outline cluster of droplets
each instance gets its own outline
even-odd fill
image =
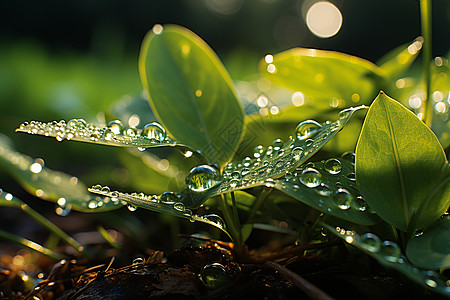
[[[169,213],[171,212],[177,215],[181,215],[193,222],[196,221],[204,222],[225,230],[225,224],[222,218],[215,214],[209,214],[201,216],[196,215],[182,202],[181,195],[170,192],[165,192],[159,196],[155,195],[147,195],[143,193],[126,193],[117,191],[113,191],[107,186],[95,185],[88,189],[90,192],[104,196],[117,203],[120,203],[127,206],[130,211],[135,211],[137,207]]]
[[[37,121],[26,122],[22,123],[16,131],[25,132],[33,134],[55,137],[59,141],[63,141],[64,139],[107,144],[121,146],[132,146],[144,148],[157,144],[174,144],[174,141],[167,137],[165,129],[158,123],[154,122],[147,124],[141,129],[134,127],[125,128],[120,120],[114,120],[108,123],[107,127],[99,127],[91,123],[87,123],[84,119],[72,119],[66,123],[64,120],[45,123]]]
[[[258,145],[254,150],[253,157],[245,157],[241,162],[229,163],[223,171],[223,177],[217,189],[217,193],[222,193],[237,189],[247,188],[260,185],[265,185],[269,187],[275,187],[275,179],[284,175],[286,171],[294,168],[300,165],[316,152],[333,137],[336,132],[343,127],[354,111],[363,108],[361,107],[347,109],[341,112],[337,121],[332,123],[328,122],[321,124],[315,121],[311,120],[304,121],[298,124],[293,136],[290,136],[287,142],[280,139],[275,139],[271,146],[265,147]],[[216,176],[213,171],[206,167],[202,169],[194,168],[191,172],[188,177],[187,183],[190,190],[197,192],[206,190],[215,185],[211,183],[216,181]],[[201,182],[196,184],[194,181]]]
[[[346,169],[350,168],[343,168],[343,164],[351,165],[353,171],[354,158],[354,153],[345,153],[340,159],[332,158],[325,161],[312,163],[312,162],[298,168],[294,172],[287,171],[285,176],[276,180],[276,184],[280,186],[282,190],[289,190],[293,192],[301,192],[303,186],[315,191],[318,196],[330,198],[337,208],[344,211],[348,210],[352,208],[362,212],[371,211],[361,195],[355,193],[354,189],[350,188],[355,185],[355,176],[353,172]],[[318,198],[318,206],[326,212],[332,212],[333,208],[324,203],[324,199]],[[344,169],[346,170],[347,174],[344,174]]]
[[[370,232],[360,235],[351,230],[347,230],[341,227],[336,227],[335,230],[346,242],[355,246],[369,253],[378,257],[382,257],[385,261],[397,264],[401,264],[406,268],[408,268],[410,272],[421,276],[424,283],[431,288],[436,288],[438,287],[443,288],[445,293],[450,293],[450,285],[434,271],[420,269],[410,264],[407,258],[403,255],[400,247],[395,242],[387,240],[383,241],[376,235]]]

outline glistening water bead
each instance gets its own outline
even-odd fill
[[[123,134],[124,128],[123,123],[119,120],[113,120],[108,123],[108,127],[113,133],[117,135],[122,134]]]
[[[324,167],[327,172],[331,174],[337,174],[341,172],[342,168],[341,162],[337,159],[331,158],[332,159],[328,159],[324,164]]]
[[[361,246],[366,250],[370,252],[376,252],[380,251],[381,245],[381,240],[375,234],[371,233],[367,233],[360,237]]]
[[[322,183],[322,176],[319,171],[313,168],[305,168],[300,175],[300,182],[306,186],[310,188],[312,188],[316,187]]]
[[[295,131],[297,139],[301,140],[305,140],[312,137],[313,136],[321,130],[322,125],[317,122],[313,120],[307,120],[298,124],[298,125]]]
[[[197,192],[201,192],[205,191],[209,189],[216,184],[216,181],[218,177],[217,171],[213,167],[206,165],[201,165],[192,169],[186,179],[187,187],[192,191]]]
[[[350,208],[352,203],[353,197],[346,189],[339,188],[333,195],[333,200],[338,207],[343,210],[346,210]]]
[[[154,122],[145,125],[142,132],[142,135],[150,139],[158,141],[159,142],[163,142],[166,137],[166,133],[165,129],[158,123]]]
[[[213,264],[208,264],[203,267],[200,274],[200,278],[204,285],[208,288],[215,288],[220,286],[224,284],[229,280],[228,273],[224,266],[222,264],[218,263],[211,263]]]

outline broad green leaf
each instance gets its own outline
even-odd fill
[[[136,210],[138,207],[190,220],[192,222],[199,221],[216,227],[228,234],[224,222],[220,216],[213,214],[199,216],[195,214],[181,202],[181,196],[172,192],[166,192],[160,195],[147,195],[143,193],[126,193],[118,191],[112,191],[108,186],[95,185],[88,189],[91,192],[113,200],[114,201],[121,201],[128,205],[128,208],[132,211]]]
[[[174,25],[161,26],[156,25],[145,37],[141,50],[139,62],[139,69],[142,82],[148,94],[151,106],[155,114],[171,135],[178,141],[202,152],[209,162],[224,165],[232,158],[242,138],[244,123],[243,110],[237,99],[232,81],[221,62],[211,48],[196,35],[187,29]]]
[[[34,160],[30,157],[17,152],[10,147],[6,141],[6,137],[2,136],[0,139],[0,164],[4,166],[24,187],[28,192],[42,199],[54,202],[60,206],[57,212],[63,215],[71,209],[86,212],[99,212],[111,210],[121,207],[120,203],[112,201],[108,197],[102,200],[98,197],[94,197],[88,193],[87,188],[78,178],[61,172],[51,170],[44,166],[44,161],[41,159]]]
[[[354,223],[366,225],[372,225],[378,223],[380,220],[373,212],[361,196],[356,186],[354,170],[353,153],[344,154],[341,159],[332,158],[325,161],[317,162],[311,162],[298,168],[294,171],[286,173],[286,175],[275,180],[275,188],[304,203],[324,213],[329,214]]]
[[[47,122],[34,121],[22,123],[15,131],[46,136],[55,137],[58,141],[71,140],[112,146],[142,148],[169,146],[184,146],[178,144],[166,135],[165,129],[156,123],[150,123],[142,129],[138,129],[133,127],[129,128],[124,128],[121,121],[117,120],[110,122],[109,126],[100,127],[90,123],[86,123],[85,119],[72,119],[66,123],[64,120],[59,121]]]
[[[411,262],[420,267],[430,269],[446,269],[450,268],[450,217],[447,215],[422,232],[415,235],[408,241],[406,251],[407,256]]]
[[[260,64],[260,70],[262,74],[274,83],[302,93],[308,97],[319,98],[328,101],[331,99],[338,101],[344,101],[344,105],[349,106],[354,101],[364,104],[370,102],[383,85],[383,78],[384,74],[383,70],[372,63],[363,59],[341,53],[314,49],[295,48],[272,56],[268,55]]]
[[[418,37],[413,43],[400,46],[391,51],[381,58],[377,63],[384,72],[387,79],[391,81],[404,74],[414,61],[418,55],[422,47],[423,41],[423,37]]]
[[[391,241],[382,241],[379,237],[372,233],[367,233],[363,235],[360,235],[353,231],[345,229],[341,227],[333,227],[326,224],[323,224],[328,230],[349,244],[354,246],[372,257],[385,267],[393,269],[403,274],[411,280],[428,289],[434,292],[450,297],[450,288],[446,283],[449,279],[439,275],[438,273],[432,270],[420,269],[410,262],[406,257],[402,255],[401,251],[398,245]]]
[[[424,229],[435,221],[448,209],[450,202],[450,168],[441,145],[432,131],[411,112],[400,104],[381,92],[372,104],[366,117],[356,150],[356,177],[361,193],[374,211],[385,221],[402,230],[411,232],[417,229]]]
[[[341,130],[349,120],[355,111],[365,108],[364,106],[354,108],[351,108],[341,111],[337,121],[331,123],[327,122],[322,125],[314,121],[308,120],[300,123],[291,137],[285,142],[279,139],[275,140],[272,145],[265,148],[261,146],[255,149],[254,158],[246,157],[241,162],[229,163],[223,172],[223,178],[215,178],[215,185],[204,192],[200,192],[185,193],[183,200],[186,205],[193,207],[198,207],[207,199],[215,195],[258,186],[274,186],[274,179],[281,177],[288,171],[294,169],[305,162],[317,152]]]

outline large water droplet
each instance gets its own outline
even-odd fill
[[[320,184],[313,190],[317,191],[315,192],[321,196],[325,196],[326,197],[331,195],[332,193],[332,192],[328,186],[324,184]]]
[[[345,189],[340,188],[335,192],[333,196],[333,200],[340,209],[345,210],[349,209],[351,206],[353,198],[353,196]]]
[[[384,241],[380,250],[380,252],[384,257],[388,261],[396,263],[399,259],[401,254],[401,250],[399,246],[394,242],[390,241]]]
[[[426,277],[425,282],[426,285],[432,288],[433,288],[437,287],[438,279],[439,278],[438,274],[434,271],[429,270],[427,271],[423,271],[423,273]]]
[[[303,149],[301,147],[297,147],[293,149],[292,149],[291,153],[292,157],[295,161],[298,161],[301,157],[301,153],[302,155]]]
[[[124,127],[123,126],[122,122],[119,120],[112,120],[114,121],[110,121],[108,124],[109,129],[115,134],[120,135],[118,134],[123,134]]]
[[[209,215],[204,215],[203,218],[204,218],[215,224],[216,226],[221,228],[225,228],[225,223],[221,217],[215,214],[207,214]]]
[[[186,179],[186,182],[190,190],[196,192],[201,192],[205,191],[209,189],[216,184],[216,182],[218,175],[216,171],[213,167],[206,165],[202,165],[192,169]]]
[[[317,122],[313,120],[309,120],[299,123],[295,131],[296,135],[296,137],[300,140],[304,140],[310,138],[320,131],[322,125]]]
[[[137,128],[135,127],[130,127],[126,129],[126,132],[125,132],[127,136],[132,137],[136,136],[137,134]]]
[[[361,247],[370,252],[376,252],[380,251],[381,246],[381,242],[379,238],[375,234],[371,233],[367,233],[360,237]]]
[[[320,172],[313,168],[307,168],[302,171],[302,172],[300,176],[300,182],[306,186],[310,188],[316,187],[322,183],[321,175]]]
[[[229,280],[228,273],[224,266],[222,264],[218,263],[214,263],[212,264],[208,264],[204,266],[200,274],[200,278],[204,285],[208,288],[215,288],[220,286],[227,282]]]
[[[164,141],[166,137],[166,132],[164,128],[158,123],[157,122],[153,122],[145,125],[142,132],[142,135],[150,139],[160,142]]]
[[[176,200],[177,201],[179,200],[177,196],[172,192],[165,192],[160,196],[160,200],[162,203],[169,204],[174,204]]]
[[[327,172],[331,174],[337,174],[341,172],[342,168],[341,162],[337,159],[331,158],[333,159],[329,159],[324,163],[324,167]]]

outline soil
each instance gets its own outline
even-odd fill
[[[343,254],[339,259],[330,259],[323,255],[309,255],[304,248],[285,248],[278,251],[250,251],[243,257],[238,258],[233,254],[232,244],[209,241],[200,246],[189,244],[167,254],[162,252],[149,250],[147,259],[138,259],[132,264],[117,269],[113,267],[116,263],[112,257],[108,263],[87,267],[93,262],[86,259],[75,260],[63,260],[53,265],[47,258],[35,261],[41,268],[46,265],[51,268],[48,276],[42,279],[34,289],[23,280],[23,271],[9,268],[7,259],[3,258],[0,275],[0,299],[64,299],[68,300],[93,299],[442,299],[438,296],[427,292],[394,274],[387,274],[373,261],[360,264],[359,259],[367,260],[365,256],[355,257],[340,245],[325,242],[319,247],[341,249]]]

